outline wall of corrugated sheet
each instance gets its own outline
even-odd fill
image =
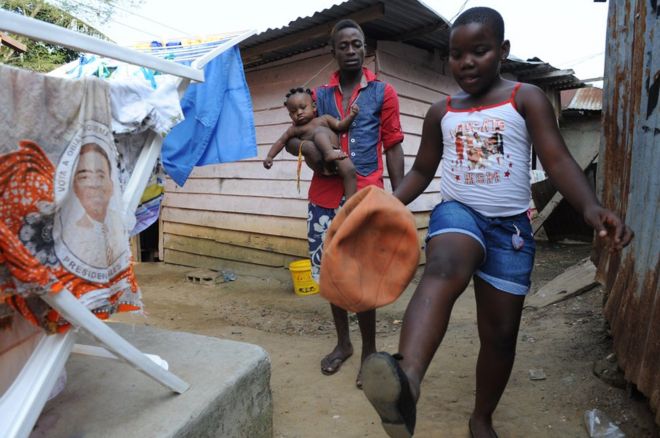
[[[658,97],[660,86],[660,3],[656,0],[610,0],[609,10],[603,114],[603,135],[600,151],[598,186],[604,204],[625,216],[626,221],[635,232],[635,239],[621,254],[610,254],[601,242],[597,243],[595,253],[599,280],[604,283],[608,294],[604,311],[612,329],[615,352],[628,380],[632,382],[647,396],[660,424],[660,293],[658,286],[660,243],[660,105]]]

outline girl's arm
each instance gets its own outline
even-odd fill
[[[586,178],[582,170],[570,154],[561,135],[554,113],[553,108],[545,94],[537,87],[524,83],[516,97],[516,101],[525,121],[537,154],[552,183],[574,208],[582,214],[587,224],[593,227],[601,238],[608,236],[613,240],[612,249],[619,250],[628,244],[633,236],[632,232],[615,213],[601,206]]]
[[[442,156],[443,150],[442,135],[440,122],[446,111],[446,101],[441,101],[431,106],[425,117],[423,125],[422,136],[419,149],[412,168],[405,176],[393,194],[405,204],[408,204],[418,197],[428,186],[434,177]]]
[[[393,191],[397,189],[401,182],[404,176],[404,155],[401,143],[398,143],[385,150],[385,159],[391,186]]]

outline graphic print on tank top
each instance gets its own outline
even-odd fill
[[[475,121],[465,120],[460,122],[450,131],[451,141],[455,148],[455,158],[450,160],[451,164],[451,171],[456,181],[469,185],[476,184],[488,184],[499,183],[502,178],[509,178],[514,163],[510,160],[511,156],[506,154],[505,135],[507,126],[504,120],[493,118],[486,118],[482,121]]]
[[[521,85],[517,83],[508,100],[485,106],[469,108],[456,108],[451,105],[451,98],[447,97],[447,111],[441,121],[443,140],[442,173],[440,185],[442,199],[459,201],[488,217],[509,216],[521,213],[528,209],[531,196],[529,171],[531,158],[531,139],[524,119],[517,110],[515,103],[515,94]]]

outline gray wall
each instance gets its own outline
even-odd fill
[[[573,115],[564,113],[559,123],[562,136],[563,136],[569,150],[578,163],[583,169],[587,165],[598,151],[600,142],[601,128],[601,117],[600,113],[592,114]]]

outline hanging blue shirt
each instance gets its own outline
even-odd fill
[[[167,173],[179,186],[183,186],[194,166],[231,162],[257,156],[257,147],[252,104],[250,95],[245,78],[239,48],[235,46],[210,61],[204,68],[205,82],[189,86],[181,102],[185,120],[175,126],[165,138],[162,150],[162,162]]]

